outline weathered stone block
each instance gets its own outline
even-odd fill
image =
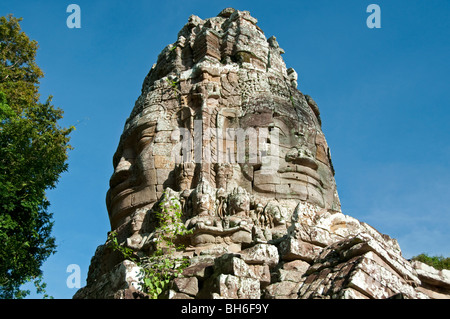
[[[270,268],[274,267],[278,264],[279,260],[279,255],[276,246],[268,244],[258,244],[254,246],[246,249],[241,252],[241,257],[246,263],[251,264],[267,264]]]
[[[195,297],[197,294],[199,290],[198,285],[198,281],[196,277],[178,277],[180,278],[175,278],[173,281],[173,289],[178,292],[181,293],[191,296]]]
[[[167,169],[171,170],[174,169],[175,165],[175,163],[172,157],[163,155],[155,155],[154,158],[154,165],[156,169]]]
[[[182,300],[189,299],[196,299],[190,295],[183,293],[172,290],[169,290],[168,295],[168,299],[184,299]]]
[[[294,270],[289,270],[279,269],[278,272],[279,273],[278,278],[279,281],[284,281],[301,282],[304,278],[303,279],[304,272],[302,272]]]
[[[263,288],[270,284],[271,280],[271,278],[270,269],[268,265],[249,265],[249,267],[251,271],[250,273],[252,278],[260,280],[260,284],[261,288]]]
[[[289,237],[280,244],[280,252],[282,260],[294,260],[298,259],[306,261],[311,262],[318,256],[322,249],[322,247],[317,246],[307,242],[302,241],[301,239],[297,239]]]
[[[162,168],[156,170],[157,183],[160,185],[164,185],[164,184],[169,178],[170,172],[171,174],[171,169],[162,169]]]
[[[138,192],[133,193],[131,196],[131,205],[134,206],[138,206],[142,204],[142,203],[146,203],[154,201],[157,199],[156,192],[154,185],[150,185],[143,188]]]
[[[260,284],[259,280],[251,278],[239,277],[231,275],[226,275],[222,274],[217,278],[219,294],[222,297],[226,299],[260,299],[261,295],[260,288]]]
[[[279,176],[277,175],[279,174],[268,174],[259,170],[254,172],[253,179],[254,183],[259,184],[280,184],[281,181]]]
[[[194,276],[202,280],[210,276],[213,272],[213,268],[214,262],[198,262],[184,269],[182,275],[188,277],[192,277]]]
[[[172,155],[173,146],[172,143],[155,143],[152,149],[154,157],[155,156],[165,156],[170,158]]]
[[[281,281],[283,282],[278,282],[270,285],[266,287],[265,291],[264,298],[269,299],[297,299],[297,293],[301,284],[302,283],[298,283],[290,281]]]
[[[282,269],[287,270],[293,270],[297,271],[301,273],[305,273],[310,266],[311,265],[307,262],[302,260],[294,260],[292,261],[286,262],[283,264]]]

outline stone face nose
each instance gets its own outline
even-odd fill
[[[122,157],[113,174],[110,179],[110,187],[112,188],[116,186],[126,180],[130,175],[131,162]]]

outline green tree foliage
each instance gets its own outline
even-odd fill
[[[182,250],[184,246],[176,243],[180,238],[192,234],[192,230],[187,230],[182,221],[182,215],[181,208],[177,200],[169,196],[164,192],[159,207],[160,208],[153,211],[157,220],[158,225],[153,234],[154,249],[149,255],[138,257],[132,249],[118,243],[117,232],[113,231],[108,234],[108,244],[112,249],[121,253],[124,259],[130,260],[136,263],[141,269],[141,275],[143,290],[151,299],[158,299],[169,287],[170,281],[181,275],[184,269],[189,266],[189,261],[188,257],[176,256],[177,250]]]
[[[448,257],[446,258],[442,256],[430,256],[427,254],[423,253],[421,254],[416,256],[412,258],[412,260],[416,260],[422,262],[435,268],[436,269],[440,270],[445,269],[450,270],[450,258]]]
[[[43,77],[43,73],[36,64],[35,59],[38,46],[36,41],[31,41],[21,29],[20,24],[21,19],[10,15],[0,18],[0,244],[0,298],[22,298],[30,292],[21,290],[20,286],[27,282],[34,281],[38,292],[43,292],[45,287],[42,281],[42,273],[40,269],[43,263],[56,249],[55,240],[51,233],[53,224],[52,215],[48,210],[50,204],[45,195],[46,190],[55,187],[61,173],[67,170],[67,153],[70,148],[69,135],[73,128],[61,128],[57,123],[63,116],[62,110],[53,106],[50,97],[43,103],[39,102],[39,79]]]

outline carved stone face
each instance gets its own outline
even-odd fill
[[[291,69],[287,70],[281,56],[283,52],[274,37],[267,40],[255,21],[247,12],[231,11],[205,21],[193,16],[180,32],[177,42],[163,50],[145,80],[141,94],[127,122],[114,159],[114,171],[107,196],[107,205],[112,228],[116,228],[130,218],[131,213],[141,207],[151,208],[167,187],[192,195],[192,210],[187,215],[216,215],[215,192],[220,187],[227,195],[240,186],[250,194],[281,200],[302,200],[330,210],[340,210],[328,146],[322,132],[318,107],[310,97],[302,94],[297,88],[297,74]],[[209,129],[225,132],[229,129],[255,130],[259,133],[265,129],[269,134],[265,137],[271,151],[255,150],[260,156],[256,163],[240,162],[236,156],[243,145],[232,146],[229,154],[219,148],[218,136],[204,138]],[[181,143],[189,140],[194,147],[188,152],[176,148]],[[235,211],[249,210],[249,203],[233,203]],[[175,157],[191,155],[184,164],[175,163]],[[202,142],[199,151],[201,160],[195,155],[199,137]],[[189,136],[179,136],[182,130],[189,132]],[[239,138],[225,135],[225,140]],[[222,162],[216,160],[218,155],[222,155]],[[248,148],[260,148],[259,144]]]
[[[110,180],[110,188],[107,194],[106,201],[110,219],[113,229],[123,223],[129,215],[137,209],[153,203],[157,200],[155,185],[156,183],[156,172],[154,168],[156,158],[154,156],[154,140],[158,133],[156,131],[156,122],[150,121],[131,130],[129,134],[123,135],[121,141],[114,157],[114,164],[115,168]]]
[[[214,216],[215,210],[215,204],[216,198],[215,193],[216,193],[215,189],[210,186],[208,182],[201,182],[196,188],[193,193],[193,207],[195,211],[196,211],[198,215],[207,215]]]
[[[141,211],[138,210],[135,214],[133,214],[131,222],[131,231],[132,233],[136,233],[140,231],[142,228],[143,223],[145,218],[145,213]]]
[[[245,190],[240,187],[239,187],[234,190],[230,196],[230,206],[231,214],[235,215],[240,214],[247,213],[250,209],[250,198],[248,194]]]
[[[304,105],[300,104],[295,110],[291,105],[284,105],[280,103],[275,106],[279,114],[273,114],[272,118],[267,120],[267,127],[278,132],[278,142],[272,141],[278,154],[276,169],[264,170],[264,164],[260,167],[255,167],[253,174],[253,190],[258,193],[278,199],[292,199],[306,201],[328,209],[340,210],[339,203],[327,144],[316,118],[313,113],[303,109]],[[251,120],[246,122],[251,125]],[[257,114],[252,114],[255,118]]]

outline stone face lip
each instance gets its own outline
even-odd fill
[[[165,231],[187,228],[190,234],[176,237],[175,242],[185,246],[172,254],[171,258],[187,257],[190,263],[181,276],[173,279],[159,297],[174,299],[225,298],[268,299],[289,298],[448,298],[450,286],[447,274],[404,260],[396,240],[341,212],[329,147],[321,128],[322,122],[318,105],[309,95],[304,95],[299,89],[297,71],[286,66],[282,58],[284,51],[274,36],[267,38],[249,12],[226,8],[215,17],[204,19],[192,15],[178,34],[177,40],[163,49],[143,82],[142,90],[125,124],[113,162],[113,172],[106,201],[112,231],[117,235],[117,243],[133,252],[140,262],[125,260],[119,252],[112,249],[109,241],[99,246],[91,262],[86,285],[75,294],[74,298],[147,298],[142,268],[153,267],[148,258],[158,249],[169,251],[171,246],[161,240],[161,227],[157,215],[172,216],[173,221]]]

